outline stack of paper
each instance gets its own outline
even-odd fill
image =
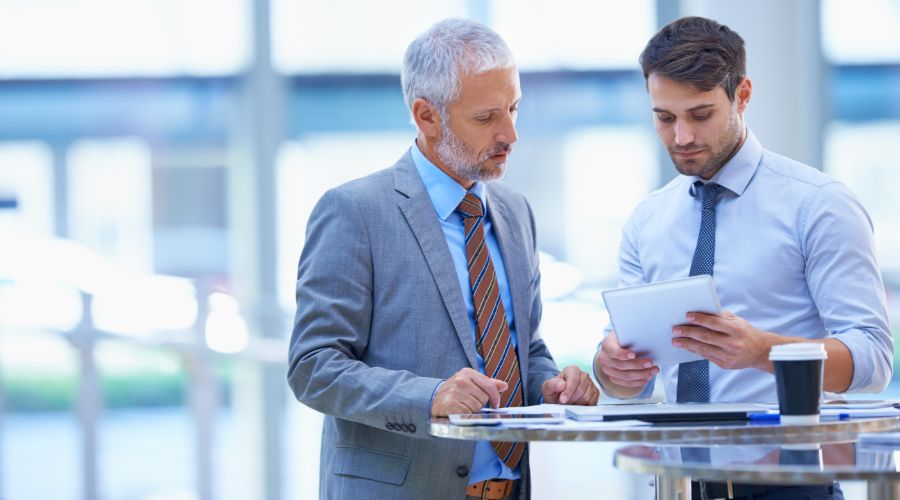
[[[869,409],[892,408],[897,408],[900,402],[889,400],[853,400],[835,399],[825,401],[822,406],[822,409],[830,408],[843,409]]]
[[[822,416],[837,416],[840,418],[863,418],[886,417],[900,417],[900,412],[897,401],[883,400],[848,400],[836,399],[826,401],[822,404],[820,412]]]

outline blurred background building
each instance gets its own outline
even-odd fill
[[[636,60],[648,38],[662,25],[684,14],[706,15],[730,25],[746,39],[754,94],[747,121],[767,148],[817,166],[848,183],[871,213],[894,325],[900,317],[900,0],[554,0],[451,0],[436,2],[409,0],[0,0],[0,498],[12,500],[69,499],[316,499],[321,416],[292,400],[285,382],[287,347],[294,305],[293,287],[307,216],[325,189],[392,164],[411,145],[414,134],[400,90],[399,71],[403,50],[416,34],[444,17],[475,17],[496,29],[510,45],[523,72],[519,138],[506,181],[527,195],[537,215],[545,304],[543,334],[561,365],[575,363],[588,367],[606,318],[598,291],[614,286],[619,230],[636,202],[675,174],[652,129],[650,106]],[[647,479],[619,473],[611,466],[611,444],[541,444],[533,447],[536,499],[603,488],[616,498],[651,498]]]

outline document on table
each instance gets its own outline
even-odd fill
[[[900,401],[888,400],[837,400],[827,400],[820,406],[820,414],[824,416],[844,418],[863,418],[886,417],[895,417],[900,416]],[[766,403],[761,405],[770,408],[776,412],[779,407],[777,403]]]
[[[837,415],[843,418],[863,418],[886,417],[900,417],[900,410],[894,407],[870,408],[848,408],[844,409],[836,408],[829,408],[823,407],[820,411],[821,416],[828,416]]]
[[[891,408],[896,408],[900,405],[900,401],[888,400],[866,400],[860,399],[856,400],[834,399],[832,400],[826,400],[821,407],[824,409],[828,408],[849,409],[868,409]]]

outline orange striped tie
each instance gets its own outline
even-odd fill
[[[503,303],[501,299],[497,277],[487,247],[483,225],[484,210],[481,200],[472,193],[467,193],[457,209],[463,216],[467,265],[472,293],[474,313],[476,322],[476,346],[484,361],[486,373],[489,377],[506,381],[508,385],[507,390],[501,393],[500,407],[522,406],[523,402],[519,363],[512,341]],[[511,469],[515,469],[525,451],[525,444],[514,442],[491,442],[499,458]]]

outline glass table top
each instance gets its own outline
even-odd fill
[[[900,417],[881,417],[877,418],[838,420],[826,420],[816,424],[804,424],[790,425],[777,422],[741,421],[722,422],[672,423],[643,426],[615,426],[613,422],[602,425],[581,425],[567,420],[564,424],[522,427],[490,426],[460,426],[451,424],[446,418],[433,419],[428,432],[435,437],[470,440],[516,441],[586,441],[691,443],[695,442],[729,444],[755,444],[829,442],[840,439],[852,441],[858,432],[877,432],[900,428]]]
[[[900,447],[861,444],[852,440],[844,441],[837,440],[831,442],[799,444],[691,445],[630,445],[618,449],[614,456],[615,467],[634,473],[664,476],[689,476],[695,480],[728,480],[751,483],[755,482],[797,484],[829,482],[835,480],[900,480]]]

